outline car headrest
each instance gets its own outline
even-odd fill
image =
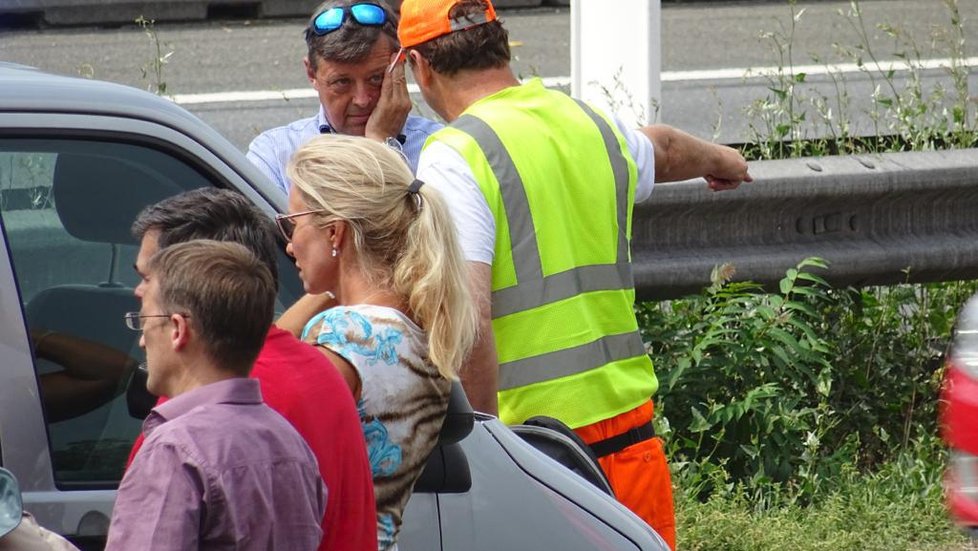
[[[466,437],[472,430],[474,423],[474,413],[460,382],[453,380],[446,416],[439,437],[438,445],[447,445],[457,443]]]
[[[57,213],[66,231],[75,238],[86,241],[121,244],[135,242],[130,232],[130,227],[135,218],[144,207],[182,190],[169,182],[162,182],[161,178],[140,165],[121,158],[93,154],[61,153],[57,158],[53,177],[52,192]]]

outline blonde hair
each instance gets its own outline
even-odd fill
[[[363,273],[370,285],[391,289],[405,300],[413,319],[426,331],[430,358],[444,378],[454,378],[474,342],[476,330],[476,314],[468,290],[466,269],[453,224],[440,192],[424,184],[414,194],[408,190],[414,178],[404,159],[396,152],[381,143],[362,137],[329,134],[318,136],[299,149],[288,164],[287,177],[304,203],[311,209],[321,208],[325,211],[314,215],[321,226],[342,219],[352,232],[352,240]]]

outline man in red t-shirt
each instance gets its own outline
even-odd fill
[[[335,367],[317,350],[273,325],[268,334],[250,375],[259,381],[265,403],[286,418],[304,438],[316,457],[327,492],[327,507],[322,526],[324,535],[318,551],[332,550],[375,551],[377,547],[373,482],[357,410],[350,390]],[[143,280],[135,290],[139,298],[145,285],[146,266],[149,260],[160,248],[194,239],[208,239],[237,242],[245,246],[269,266],[273,275],[277,275],[276,246],[272,221],[237,192],[212,188],[201,188],[166,199],[145,209],[133,223],[133,234],[141,243],[135,266]],[[136,455],[143,441],[141,434],[134,444],[129,461]]]

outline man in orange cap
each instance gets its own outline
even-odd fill
[[[449,201],[469,268],[471,288],[480,310],[480,340],[461,376],[472,405],[513,425],[540,414],[555,417],[570,425],[595,451],[619,499],[643,518],[674,548],[675,523],[668,467],[661,442],[652,432],[653,396],[658,384],[636,324],[629,244],[633,203],[649,198],[654,183],[704,177],[713,190],[733,189],[750,178],[746,161],[735,150],[706,142],[661,124],[633,130],[591,106],[544,87],[538,78],[521,85],[511,70],[508,35],[488,0],[403,0],[398,35],[425,100],[450,125],[430,137],[419,159],[418,178],[438,188]]]

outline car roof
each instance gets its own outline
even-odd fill
[[[277,196],[277,188],[247,160],[241,151],[209,125],[173,101],[133,87],[97,80],[48,73],[32,67],[0,61],[0,113],[29,114],[59,114],[105,116],[149,122],[170,128],[190,138],[217,156],[250,182],[250,186],[264,195],[280,208],[284,208],[282,198]]]
[[[143,120],[158,123],[192,136],[212,148],[223,149],[227,146],[233,147],[229,142],[195,116],[168,99],[131,87],[104,81],[51,74],[27,66],[0,61],[0,112],[29,113],[65,113],[89,115],[104,115]]]

